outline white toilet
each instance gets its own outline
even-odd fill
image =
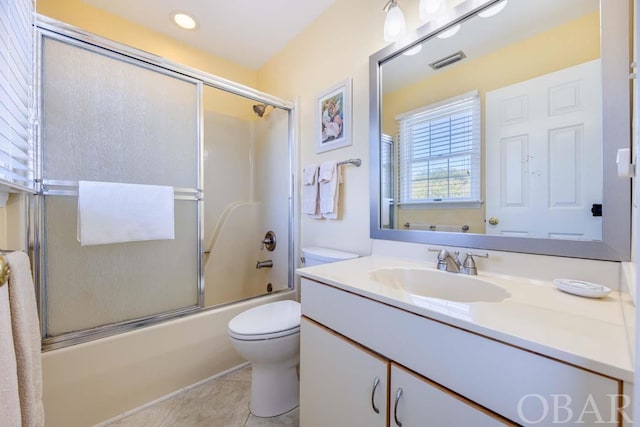
[[[320,247],[310,247],[306,248],[302,248],[304,266],[307,267],[329,263],[351,259],[360,257],[358,254],[332,249]]]
[[[297,301],[286,300],[266,304],[252,308],[234,317],[228,324],[228,332],[234,347],[240,355],[252,364],[252,376],[250,410],[253,415],[260,417],[273,417],[289,411],[299,405],[298,381],[297,366],[299,362],[300,319],[301,313],[300,305]]]
[[[252,371],[250,410],[253,415],[260,417],[272,417],[288,412],[299,405],[299,385],[297,367],[299,363],[300,322],[301,310],[299,302],[288,300],[265,304],[252,308],[234,317],[228,324],[228,331],[232,344],[239,354],[251,363]],[[358,257],[358,255],[325,248],[314,247],[302,249],[306,267]]]

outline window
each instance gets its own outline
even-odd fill
[[[396,117],[399,124],[399,150],[400,176],[399,201],[401,205],[416,204],[441,205],[449,203],[467,206],[475,206],[480,204],[480,146],[481,142],[480,103],[479,94],[475,91],[415,110]]]
[[[33,192],[33,161],[31,123],[30,116],[32,106],[33,32],[33,14],[34,4],[32,0],[4,1],[0,7],[0,191],[5,192],[6,186],[15,189]]]

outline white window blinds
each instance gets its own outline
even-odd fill
[[[10,187],[33,192],[33,161],[31,117],[32,107],[32,85],[34,44],[33,29],[34,5],[31,0],[0,0],[0,183]]]
[[[480,171],[481,141],[480,102],[477,90],[442,102],[424,107],[396,117],[399,124],[399,182],[399,204],[472,203],[480,203]]]

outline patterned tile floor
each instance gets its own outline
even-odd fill
[[[271,418],[259,418],[250,414],[249,409],[251,369],[247,366],[193,388],[108,425],[111,427],[299,427],[299,415],[298,408],[280,416]]]

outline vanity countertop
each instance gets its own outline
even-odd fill
[[[432,298],[415,297],[399,288],[379,283],[372,278],[372,271],[382,268],[433,268],[432,263],[376,256],[369,256],[351,260],[297,269],[297,275],[314,280],[438,321],[605,375],[625,381],[633,382],[632,342],[634,319],[634,308],[630,295],[613,291],[605,298],[593,299],[576,296],[559,291],[551,282],[479,272],[477,278],[494,282],[512,295],[501,302],[483,302],[463,303]]]

